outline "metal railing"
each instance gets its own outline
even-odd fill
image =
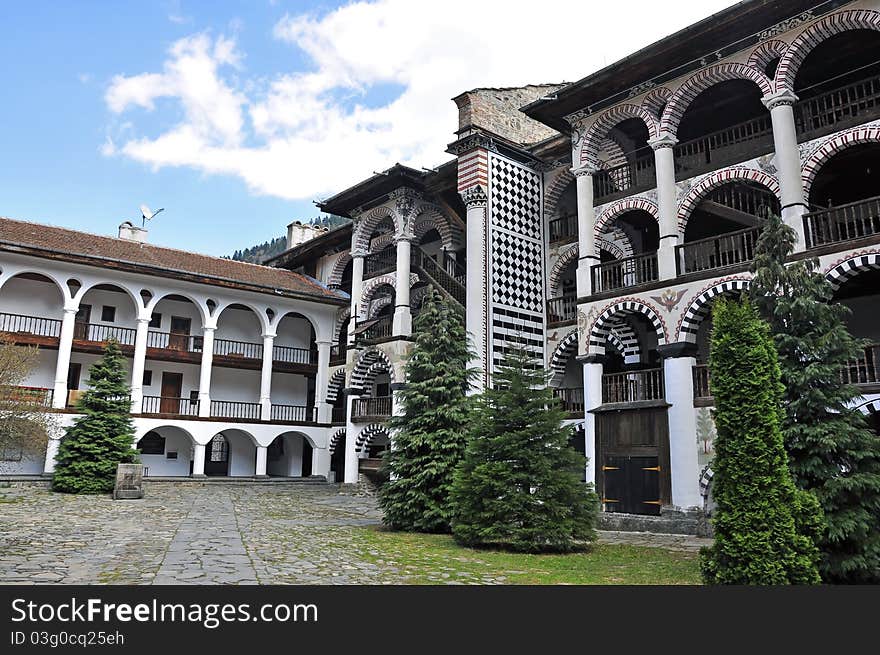
[[[710,372],[708,364],[695,364],[692,369],[693,379],[693,395],[694,399],[708,399],[712,398],[710,387]]]
[[[6,313],[0,313],[0,332],[27,334],[31,335],[58,338],[60,334],[62,321],[57,319],[51,319],[25,315]]]
[[[312,406],[303,406],[291,405],[271,404],[270,419],[274,421],[295,422],[311,422],[315,420],[314,415],[316,409]]]
[[[602,378],[602,397],[603,403],[628,403],[641,401],[664,400],[663,369],[652,369],[606,374]]]
[[[74,339],[93,342],[104,343],[114,339],[121,345],[126,345],[133,346],[135,342],[136,329],[112,325],[75,322],[74,327]]]
[[[566,239],[578,237],[578,218],[576,213],[562,215],[549,221],[549,239],[551,243]]]
[[[584,389],[580,387],[576,388],[554,388],[553,393],[555,397],[559,398],[562,408],[569,413],[583,413],[585,410]]]
[[[547,319],[548,323],[555,323],[575,320],[577,309],[577,300],[576,296],[560,296],[562,297],[552,298],[547,301]]]
[[[658,276],[657,252],[651,252],[637,255],[600,264],[591,267],[593,293],[598,293],[635,286],[657,280]]]
[[[676,247],[678,270],[680,275],[730,266],[749,262],[753,259],[756,245],[760,232],[760,228],[754,227],[732,232],[715,237],[693,241]]]
[[[215,338],[213,346],[213,354],[218,356],[237,357],[245,359],[262,360],[263,354],[263,347],[262,343],[248,342],[233,340]]]
[[[379,418],[385,418],[390,417],[392,406],[392,396],[380,396],[382,397],[362,398],[354,399],[352,420]]]
[[[841,372],[841,380],[843,384],[861,385],[870,384],[876,384],[880,383],[880,344],[871,344],[865,348],[862,356],[848,362],[843,368]]]
[[[6,385],[0,387],[0,404],[5,403],[17,403],[47,408],[51,408],[54,394],[54,389],[28,386]]]
[[[163,414],[183,416],[198,416],[200,403],[198,399],[170,397],[150,396],[143,396],[141,414]]]
[[[261,404],[252,402],[231,401],[217,400],[211,400],[210,407],[210,417],[222,418],[250,420],[260,420],[261,416]]]
[[[807,244],[808,248],[834,243],[838,243],[859,238],[880,234],[880,195],[871,198],[826,209],[807,213],[803,217]]]

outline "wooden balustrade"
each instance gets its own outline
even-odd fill
[[[797,102],[794,108],[795,122],[800,142],[808,140],[880,117],[880,76],[873,76]]]
[[[0,332],[16,334],[26,334],[36,336],[58,338],[60,334],[62,321],[57,319],[44,318],[32,316],[8,313],[0,313]]]
[[[247,420],[260,420],[261,416],[261,404],[252,402],[215,400],[211,400],[210,407],[210,417]]]
[[[0,407],[4,403],[24,405],[30,405],[36,407],[51,408],[54,394],[54,390],[49,388],[36,387],[30,386],[0,385]]]
[[[553,391],[554,396],[560,399],[561,406],[567,412],[572,413],[583,414],[585,410],[584,388],[580,387],[574,388],[554,388]]]
[[[663,369],[652,369],[631,371],[619,373],[604,374],[602,380],[602,397],[603,403],[630,403],[634,402],[660,400],[664,399]]]
[[[578,218],[576,213],[568,213],[560,216],[549,221],[549,239],[551,243],[572,238],[577,238],[578,234]]]
[[[593,293],[598,293],[631,287],[658,280],[658,273],[657,252],[651,252],[637,255],[600,264],[591,267]]]
[[[352,420],[360,420],[378,418],[380,419],[390,417],[392,408],[392,396],[380,396],[382,397],[360,398],[355,399],[353,406]]]
[[[434,283],[441,288],[437,290],[443,291],[463,308],[466,303],[466,288],[460,281],[465,275],[464,269],[457,268],[455,274],[451,274],[440,264],[414,244],[411,247],[411,263],[412,267],[419,269]]]
[[[710,371],[707,364],[697,364],[693,366],[693,393],[694,399],[708,399],[712,398],[710,387]]]
[[[880,196],[875,196],[867,199],[830,208],[811,212],[804,215],[804,226],[808,248],[820,246],[826,244],[837,243],[880,234]]]
[[[653,152],[646,155],[636,152],[634,159],[618,166],[597,171],[593,176],[594,200],[598,201],[607,202],[617,197],[621,197],[654,187],[656,183],[655,163]]]
[[[389,316],[385,316],[378,319],[371,319],[359,322],[356,333],[361,340],[368,341],[392,337],[393,331],[393,317]]]
[[[233,340],[215,338],[213,346],[213,354],[218,356],[235,357],[256,360],[261,360],[263,356],[263,347],[262,343],[248,342]]]
[[[864,349],[862,356],[848,362],[844,366],[841,372],[841,382],[844,384],[859,385],[873,385],[880,384],[880,344],[871,344]]]
[[[76,322],[74,325],[74,339],[100,343],[105,343],[113,339],[121,345],[134,346],[136,334],[136,329],[112,325]]]
[[[315,420],[315,407],[306,406],[271,404],[270,419],[274,421],[295,422],[311,422]]]
[[[747,160],[773,149],[773,139],[771,118],[769,112],[759,116],[713,132],[680,143],[674,147],[675,164],[679,179],[684,179],[705,171],[716,169],[724,165]]]
[[[387,271],[392,270],[396,267],[396,260],[397,252],[396,248],[392,246],[375,253],[371,253],[364,258],[364,267],[363,274],[365,279],[372,277]]]
[[[202,352],[204,339],[200,336],[186,334],[154,331],[149,331],[147,338],[147,347],[157,349],[181,352]]]
[[[676,247],[678,273],[681,275],[720,268],[749,262],[753,259],[756,245],[760,232],[760,228],[756,227],[732,232],[718,236],[686,243]]]
[[[560,296],[562,297],[552,298],[547,301],[547,319],[548,323],[556,323],[576,320],[577,304],[577,298],[574,296]]]
[[[308,365],[317,365],[317,350],[277,345],[273,347],[273,361],[281,363]]]
[[[193,417],[198,416],[200,402],[198,399],[170,397],[150,396],[143,396],[141,414],[163,414],[179,416],[189,416]]]

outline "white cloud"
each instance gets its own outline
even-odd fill
[[[510,86],[577,79],[729,4],[730,0],[658,2],[643,0],[604,4],[549,0],[533,2],[449,0],[443,3],[403,0],[352,3],[325,15],[287,15],[274,26],[274,37],[301,49],[313,63],[309,70],[281,71],[269,79],[247,79],[235,38],[200,33],[178,40],[170,49],[162,71],[114,78],[104,97],[111,112],[121,114],[137,107],[153,112],[157,100],[175,103],[182,111],[181,121],[154,134],[128,135],[118,144],[108,139],[107,153],[126,156],[154,167],[187,166],[204,172],[237,176],[254,192],[290,199],[307,199],[339,190],[398,161],[418,167],[433,165],[448,158],[444,150],[458,124],[452,96],[478,86]],[[368,103],[364,97],[377,88],[402,90],[384,101]]]

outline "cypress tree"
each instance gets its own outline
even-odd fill
[[[77,412],[83,414],[67,429],[59,447],[53,481],[53,489],[60,492],[89,494],[106,493],[113,490],[117,464],[137,461],[139,453],[133,448],[134,430],[130,413],[130,389],[125,380],[127,376],[122,353],[117,343],[112,339],[107,345],[102,358],[90,367],[89,388],[80,398],[76,407]]]
[[[833,302],[833,287],[817,269],[816,259],[799,260],[786,266],[785,262],[796,244],[796,233],[777,216],[768,219],[756,249],[752,295],[763,316],[770,324],[780,361],[782,382],[785,387],[783,431],[790,467],[797,486],[814,492],[824,511],[826,527],[819,541],[822,558],[820,569],[824,581],[836,583],[880,583],[880,441],[854,406],[860,394],[852,385],[842,384],[841,371],[847,362],[862,356],[864,344],[851,336],[844,322],[850,311],[844,305]]]
[[[449,495],[453,473],[464,452],[469,414],[468,390],[475,371],[468,369],[469,354],[466,331],[462,319],[452,310],[435,289],[431,288],[425,296],[420,312],[414,319],[413,334],[415,342],[405,367],[406,387],[398,392],[403,414],[390,420],[389,426],[395,431],[394,447],[386,452],[384,464],[389,480],[381,486],[379,499],[385,523],[394,529],[423,532],[449,532],[451,517]]]
[[[822,517],[816,498],[795,486],[788,468],[781,430],[779,363],[768,328],[748,302],[734,302],[721,299],[714,306],[710,359],[710,383],[715,402],[714,416],[716,428],[713,487],[713,496],[717,504],[713,522],[715,534],[714,545],[701,552],[701,569],[704,580],[711,584],[814,584],[820,581],[817,567],[819,554],[813,540],[821,529]]]
[[[594,539],[598,500],[592,486],[581,481],[586,459],[569,446],[570,430],[560,424],[566,415],[546,384],[546,375],[529,354],[519,349],[506,354],[494,378],[494,387],[484,391],[477,401],[464,460],[456,472],[452,496],[455,509],[452,534],[459,543],[469,546],[499,547],[522,552],[567,552],[581,548]]]

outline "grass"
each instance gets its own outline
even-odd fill
[[[700,584],[697,553],[672,551],[660,548],[613,544],[595,544],[586,552],[561,555],[534,555],[469,549],[459,546],[450,536],[395,532],[378,529],[363,529],[362,542],[365,546],[364,558],[372,563],[397,569],[411,584],[443,584],[451,582],[476,584],[495,583],[526,585],[555,584],[659,584]]]

